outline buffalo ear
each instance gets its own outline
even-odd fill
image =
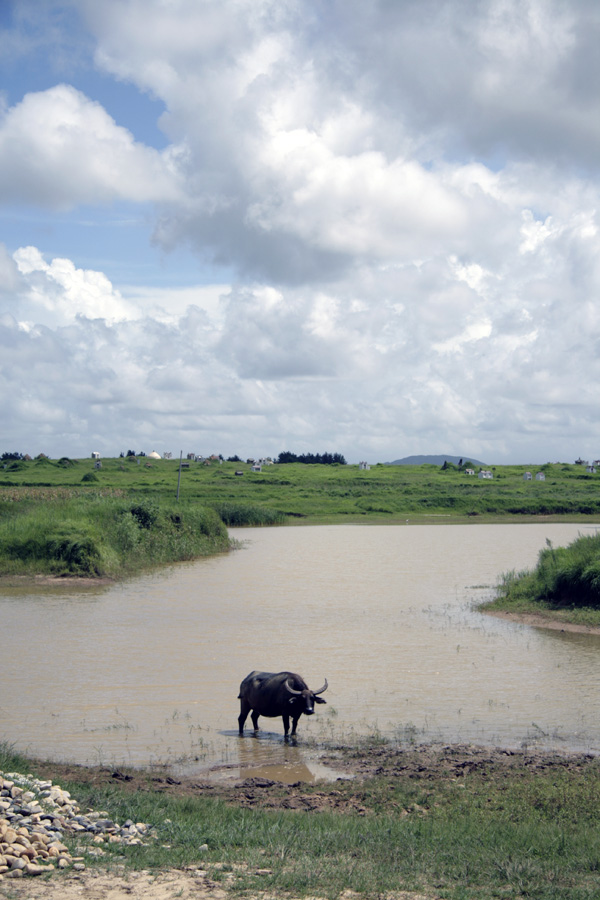
[[[321,698],[322,697],[315,696],[314,700],[315,700],[316,703],[322,704],[326,704],[327,702],[326,700]]]

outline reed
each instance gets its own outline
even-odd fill
[[[553,547],[549,540],[539,554],[535,569],[518,572],[513,571],[502,574],[496,598],[483,606],[489,610],[502,610],[520,612],[554,612],[576,624],[600,625],[600,534],[581,535],[567,547]]]
[[[225,526],[214,510],[194,504],[175,504],[145,497],[118,498],[91,494],[56,498],[51,502],[31,499],[18,503],[4,503],[0,511],[0,575],[27,575],[38,574],[121,577],[155,566],[194,558],[229,549],[229,541]]]

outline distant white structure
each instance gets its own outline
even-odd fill
[[[365,461],[361,461],[360,463],[359,461],[359,470],[363,470],[367,471],[371,468],[369,464]]]
[[[478,473],[478,477],[481,479],[485,479],[489,480],[493,479],[493,473],[489,470],[483,470],[483,469]]]
[[[91,456],[92,459],[100,459],[100,453],[97,451],[92,451]]]
[[[475,471],[471,468],[467,468],[465,471],[465,474],[471,476],[475,475]]]
[[[256,463],[253,466],[252,464],[251,470],[255,472],[260,472],[262,471],[262,467],[260,464]]]
[[[587,472],[592,474],[596,473],[596,469],[593,465],[589,465],[585,468]]]
[[[538,481],[545,481],[546,478],[545,473],[540,471],[536,474],[535,479]]]
[[[152,451],[152,452],[148,454],[148,458],[151,459],[159,460],[161,458],[159,454],[155,451]]]
[[[166,459],[171,459],[172,457],[172,452],[166,451],[163,454],[163,458]]]
[[[532,476],[531,472],[525,472],[523,476],[523,480],[529,481],[532,480]]]

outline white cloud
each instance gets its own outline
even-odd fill
[[[53,259],[31,246],[0,258],[3,320],[10,363],[0,365],[19,398],[0,392],[27,434],[39,415],[48,435],[91,434],[101,449],[113,442],[162,444],[170,434],[192,439],[198,449],[243,454],[330,448],[356,458],[393,458],[413,452],[466,452],[490,461],[531,453],[530,459],[596,454],[597,382],[600,372],[600,272],[599,191],[600,107],[594,90],[600,18],[592,1],[568,6],[549,0],[360,2],[298,3],[293,0],[202,0],[85,0],[78,6],[96,42],[94,59],[102,71],[160,99],[166,108],[159,124],[172,144],[162,153],[134,141],[125,119],[117,124],[95,100],[65,84],[27,95],[5,113],[0,126],[0,194],[6,203],[24,202],[59,209],[118,201],[155,204],[155,245],[162,250],[185,246],[233,271],[232,284],[168,289],[113,285],[102,271],[82,269],[67,248]]]
[[[78,316],[103,319],[109,322],[139,316],[139,311],[123,298],[102,272],[78,269],[71,260],[56,258],[47,263],[37,248],[30,246],[15,251],[14,258],[22,277],[18,294],[20,322],[29,326],[35,323],[43,323],[52,326],[71,323]]]
[[[132,200],[141,203],[178,198],[179,188],[174,164],[175,152],[160,153],[135,142],[127,129],[116,124],[101,106],[70,86],[62,84],[41,92],[27,94],[19,104],[6,111],[0,122],[0,197],[4,203],[24,202],[61,210],[88,203],[109,203],[117,199]]]

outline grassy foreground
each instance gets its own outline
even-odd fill
[[[114,821],[143,821],[153,826],[153,838],[141,847],[104,844],[101,858],[88,852],[91,845],[73,840],[73,852],[84,857],[89,867],[161,870],[172,867],[199,866],[230,890],[254,896],[337,897],[348,888],[367,898],[405,890],[451,900],[529,897],[538,900],[591,900],[600,894],[600,763],[590,757],[547,756],[452,747],[403,750],[379,746],[347,752],[346,763],[359,775],[353,780],[290,786],[252,781],[225,788],[199,783],[183,783],[141,773],[129,775],[109,770],[66,770],[58,773],[49,766],[13,757],[8,748],[0,752],[0,770],[26,771],[51,777],[77,799],[81,806],[106,811]]]

